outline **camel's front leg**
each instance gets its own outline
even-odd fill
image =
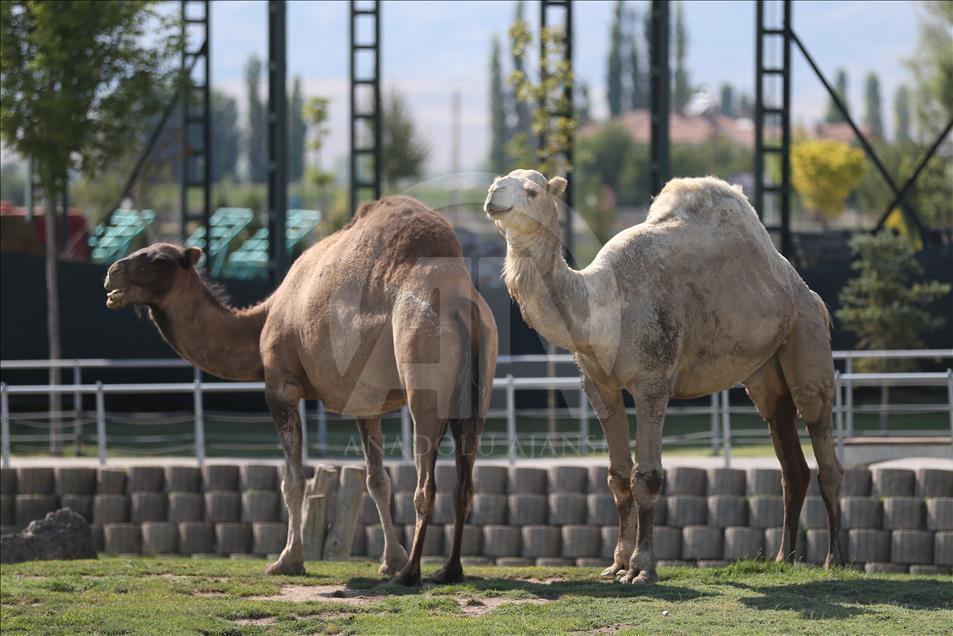
[[[297,409],[296,384],[289,388],[287,384],[279,388],[266,387],[266,400],[284,451],[286,462],[286,469],[281,485],[283,497],[288,510],[288,536],[286,545],[276,562],[267,567],[266,574],[281,575],[304,575],[304,555],[302,539],[302,505],[305,479],[302,458],[302,437],[301,424]]]
[[[629,569],[618,579],[624,583],[654,583],[657,579],[656,566],[652,545],[654,507],[664,479],[661,461],[661,447],[662,431],[668,398],[667,391],[656,390],[633,392],[636,404],[637,425],[636,440],[636,463],[632,480],[632,489],[638,512],[638,537],[635,550],[629,562]]]
[[[390,507],[391,503],[391,482],[383,463],[382,436],[380,417],[371,419],[359,419],[358,424],[367,465],[367,489],[377,507],[384,535],[384,547],[379,575],[391,577],[397,574],[407,562],[407,553],[398,540],[392,519]]]

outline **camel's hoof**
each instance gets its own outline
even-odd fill
[[[620,572],[624,572],[626,567],[617,564],[613,564],[601,572],[600,576],[607,578],[617,578]]]
[[[653,572],[646,570],[631,569],[624,573],[618,580],[621,584],[626,584],[645,585],[655,583],[657,580],[657,575]]]
[[[421,574],[419,568],[409,569],[406,568],[393,577],[390,582],[393,583],[408,587],[417,587],[421,586]]]
[[[382,563],[378,570],[378,574],[383,577],[392,577],[397,575],[403,568],[406,564],[406,559],[401,560],[396,560],[386,561]]]
[[[463,582],[465,578],[462,566],[459,561],[452,563],[447,563],[439,570],[433,574],[432,579],[438,583],[458,583]]]
[[[265,570],[265,575],[288,576],[297,576],[304,575],[305,571],[303,563],[287,563],[280,560],[268,566]]]

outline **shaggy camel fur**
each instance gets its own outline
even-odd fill
[[[785,524],[777,560],[792,559],[799,516],[810,478],[796,430],[796,412],[806,421],[819,467],[819,487],[827,508],[830,542],[827,564],[840,563],[838,496],[842,470],[835,454],[832,432],[833,367],[826,307],[777,250],[742,192],[715,178],[675,179],[668,183],[652,205],[646,221],[614,236],[584,271],[571,270],[561,256],[556,200],[567,184],[560,176],[548,181],[537,171],[517,170],[493,181],[484,208],[508,243],[502,278],[528,323],[552,343],[573,352],[581,371],[584,387],[606,435],[610,458],[609,484],[620,516],[620,531],[613,564],[602,573],[625,582],[645,583],[657,580],[652,544],[653,508],[662,485],[661,445],[663,421],[669,398],[698,398],[743,383],[762,417],[767,420],[782,469]],[[635,399],[637,422],[634,468],[622,393],[626,389]]]
[[[472,501],[472,468],[487,409],[497,353],[497,329],[490,310],[472,284],[456,236],[447,221],[417,201],[406,197],[390,197],[362,206],[349,225],[307,250],[297,259],[275,293],[257,306],[237,310],[220,303],[195,269],[201,251],[167,244],[153,244],[111,265],[106,280],[107,306],[114,309],[132,304],[148,306],[150,316],[167,342],[186,360],[212,374],[226,379],[265,382],[265,396],[284,450],[287,468],[281,488],[289,511],[288,542],[277,561],[266,570],[271,574],[303,574],[302,505],[304,482],[298,400],[319,398],[329,410],[357,418],[368,469],[367,488],[378,509],[386,541],[380,572],[404,584],[419,584],[422,546],[435,497],[434,469],[439,441],[449,425],[456,444],[457,483],[454,495],[455,529],[453,544],[446,566],[434,576],[439,581],[458,581],[464,578],[460,558],[463,525]],[[390,511],[390,480],[384,468],[380,415],[406,404],[415,423],[414,450],[418,478],[414,501],[418,520],[409,558],[397,538]]]

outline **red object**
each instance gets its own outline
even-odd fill
[[[57,225],[55,235],[57,249],[61,258],[76,260],[89,260],[90,250],[88,243],[88,232],[86,219],[77,208],[69,208],[67,217],[68,229],[68,239],[65,250],[63,244],[62,214],[57,215]],[[37,245],[45,246],[46,217],[44,209],[38,208],[34,209],[32,221],[27,220],[27,211],[25,207],[15,207],[7,201],[0,201],[0,215],[22,218],[24,223],[31,223]]]

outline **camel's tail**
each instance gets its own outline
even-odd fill
[[[478,303],[472,300],[464,302],[455,315],[462,344],[462,350],[451,416],[449,424],[456,440],[471,440],[476,444],[484,423],[483,403],[486,393],[491,388],[486,386],[486,358],[483,354],[483,340],[485,336],[481,324]],[[475,448],[465,451],[475,452]]]
[[[826,324],[829,331],[833,326],[832,319],[828,308],[820,295],[812,290],[810,290],[811,297],[817,305],[823,316],[825,324]]]

